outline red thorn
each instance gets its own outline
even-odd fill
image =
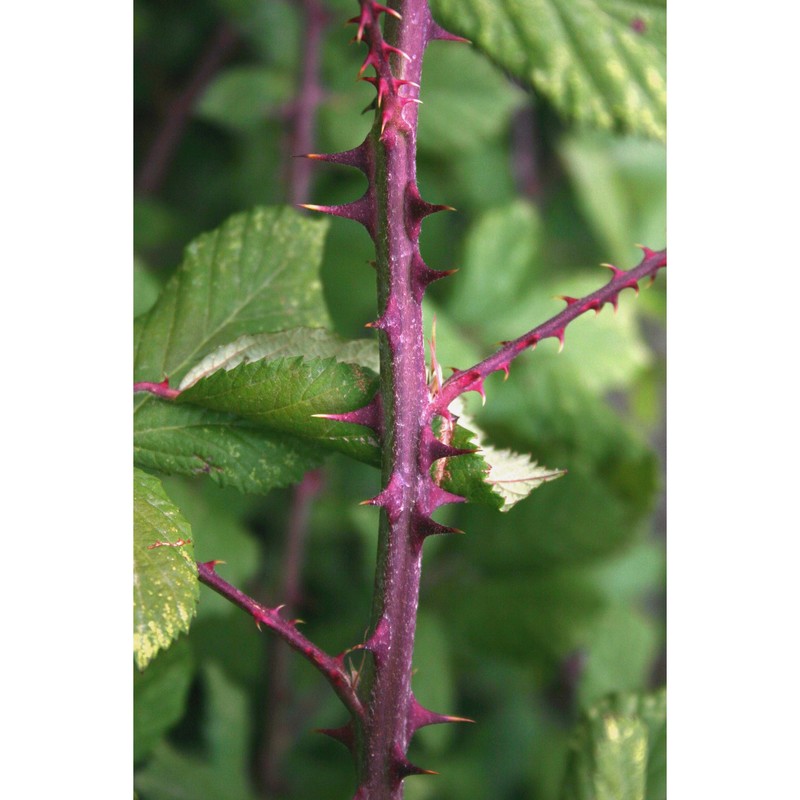
[[[423,539],[433,535],[446,535],[453,534],[464,535],[464,531],[454,527],[446,526],[433,520],[430,516],[424,515],[416,515],[416,530]]]
[[[346,725],[336,728],[315,729],[315,732],[325,735],[339,742],[352,752],[354,747],[354,733],[352,723],[347,723]]]
[[[325,206],[313,204],[298,204],[299,207],[348,219],[358,222],[366,228],[371,237],[374,237],[373,210],[371,201],[367,193],[357,200],[346,204],[331,206]]]
[[[625,271],[611,264],[607,263],[601,263],[600,266],[609,269],[613,272],[613,276],[614,276],[612,280],[617,278],[620,276],[625,274]]]
[[[409,719],[409,723],[412,733],[420,728],[430,725],[436,724],[457,723],[475,723],[472,719],[440,714],[434,712],[422,706],[412,694],[410,700]]]
[[[638,244],[635,246],[642,250],[645,258],[650,258],[656,255],[655,251],[641,244]]]
[[[366,149],[364,143],[360,146],[350,150],[331,154],[312,153],[299,156],[314,160],[354,167],[366,174],[368,170],[368,166]]]
[[[443,505],[453,503],[462,503],[466,502],[466,498],[461,496],[450,493],[435,484],[432,484],[428,500],[428,513],[432,513],[436,509]]]
[[[411,775],[438,775],[438,772],[421,768],[403,757],[396,762],[395,767],[397,773],[400,778],[403,779]]]
[[[207,568],[215,574],[217,565],[227,563],[223,560],[212,560],[207,562],[203,562],[203,566]]]
[[[447,31],[435,22],[431,21],[429,27],[428,35],[430,40],[441,40],[458,42],[472,44],[471,40],[458,36]]]
[[[410,55],[404,51],[387,43],[384,40],[381,44],[384,54],[389,54],[393,53],[404,59],[409,62],[412,60]]]
[[[470,455],[478,452],[478,448],[457,448],[447,444],[433,437],[428,445],[428,451],[431,462],[443,458],[451,458],[463,455]]]
[[[577,302],[578,302],[578,298],[573,297],[564,295],[557,295],[556,298],[562,300],[566,303],[568,307]]]
[[[559,347],[558,352],[560,353],[563,351],[565,330],[564,328],[561,328],[552,334],[553,337],[558,339],[559,343]]]
[[[376,394],[374,398],[367,405],[352,411],[336,414],[317,414],[311,415],[312,417],[326,419],[334,421],[356,424],[371,428],[379,433],[381,427],[382,419],[380,395]]]

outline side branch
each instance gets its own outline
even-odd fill
[[[198,576],[200,581],[251,615],[258,625],[263,624],[274,632],[290,646],[315,666],[330,684],[348,710],[357,718],[363,717],[363,707],[352,685],[342,656],[335,657],[328,655],[299,632],[296,627],[296,622],[283,619],[280,615],[280,607],[270,609],[263,606],[216,574],[215,569],[215,561],[209,562],[197,562]]]
[[[616,308],[619,294],[624,288],[635,288],[638,294],[638,282],[645,278],[655,279],[657,272],[667,264],[667,249],[656,252],[642,247],[645,257],[638,266],[627,271],[608,265],[603,265],[613,270],[613,277],[609,283],[592,293],[580,299],[564,296],[567,306],[562,312],[513,341],[505,342],[501,348],[492,355],[468,369],[455,372],[443,385],[439,393],[431,399],[429,410],[431,416],[445,414],[450,404],[459,396],[468,391],[475,391],[483,395],[483,382],[490,373],[502,370],[507,374],[510,363],[526,349],[535,347],[538,342],[548,338],[557,338],[563,346],[565,326],[589,310],[600,311],[605,304],[610,303]]]

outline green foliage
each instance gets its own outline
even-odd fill
[[[623,3],[613,0],[434,0],[431,7],[445,25],[469,38],[494,61],[517,77],[528,82],[557,106],[562,112],[580,122],[603,128],[621,127],[629,131],[663,139],[666,131],[666,56],[664,42],[666,23],[666,0],[644,0]]]
[[[297,3],[201,0],[189,10],[172,3],[136,0],[138,168],[162,123],[160,98],[179,96],[219,24],[233,25],[240,44],[195,106],[161,189],[136,201],[136,379],[189,388],[177,403],[137,393],[134,420],[135,461],[140,469],[174,476],[163,482],[144,474],[137,492],[184,521],[171,534],[194,545],[145,549],[165,533],[148,534],[137,555],[171,564],[192,551],[199,560],[223,559],[220,574],[255,595],[278,604],[293,483],[324,462],[326,483],[311,512],[298,608],[307,636],[333,653],[359,642],[370,610],[377,511],[357,504],[378,492],[377,451],[367,428],[341,426],[309,415],[351,410],[369,401],[376,377],[375,348],[362,326],[376,316],[372,245],[365,233],[347,221],[326,222],[277,205],[287,200],[285,174],[292,155],[283,114],[298,82],[302,26]],[[468,535],[427,541],[413,686],[431,709],[477,719],[478,725],[425,727],[413,740],[412,757],[442,777],[407,781],[408,800],[530,797],[571,800],[587,787],[628,785],[647,800],[662,800],[664,725],[650,720],[642,701],[602,701],[609,692],[646,692],[663,646],[664,542],[653,533],[661,470],[651,444],[662,419],[663,356],[642,333],[642,317],[660,325],[664,309],[662,279],[638,298],[623,292],[618,315],[607,309],[570,325],[562,354],[548,341],[487,382],[487,404],[470,395],[454,443],[467,444],[476,426],[490,445],[568,472],[499,515],[505,502],[486,480],[491,451],[450,462],[445,487],[474,501],[441,509],[437,517]],[[437,0],[433,12],[446,27],[471,38],[502,70],[464,46],[435,42],[426,56],[421,105],[419,180],[425,199],[455,205],[460,214],[433,216],[423,223],[423,254],[434,268],[460,268],[456,277],[434,284],[426,297],[426,325],[436,316],[436,354],[443,369],[467,366],[563,307],[554,295],[576,295],[604,281],[600,260],[630,267],[638,257],[634,242],[661,247],[665,228],[663,128],[663,4],[572,0],[509,3]],[[265,655],[277,645],[242,613],[203,587],[188,641],[179,640],[136,675],[136,785],[140,798],[253,798],[250,765],[256,760],[265,718]],[[353,778],[343,749],[308,730],[341,725],[345,716],[311,669],[291,656],[290,753],[282,768],[286,798],[346,797]],[[371,115],[359,115],[373,93],[352,79],[364,55],[337,22],[356,12],[352,0],[325,3],[334,17],[321,50],[323,90],[314,151],[344,150],[364,139]],[[361,196],[365,179],[355,171],[317,164],[308,201],[337,203]],[[534,147],[536,191],[523,190],[519,122]],[[629,733],[612,748],[600,722],[606,713]],[[649,754],[644,773],[624,760],[645,736]],[[564,127],[569,120],[632,132],[625,137]],[[574,722],[600,701],[600,710],[569,743]],[[643,34],[630,27],[635,17],[645,22]],[[534,91],[511,85],[508,72]]]
[[[138,667],[143,670],[161,648],[166,648],[182,632],[188,631],[191,618],[194,614],[199,592],[191,538],[191,528],[177,507],[170,501],[158,479],[137,469],[134,472],[134,651]]]
[[[635,695],[616,695],[602,701],[588,710],[574,737],[562,800],[666,800],[665,750],[666,744],[666,692],[661,691],[653,694]]]

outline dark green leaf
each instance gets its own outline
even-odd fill
[[[137,466],[166,473],[190,476],[207,475],[221,486],[233,486],[244,492],[261,493],[298,482],[308,470],[319,466],[321,459],[318,449],[306,441],[273,432],[235,415],[217,412],[198,407],[154,399],[138,409],[134,417],[134,455]]]
[[[180,640],[166,651],[159,654],[144,672],[134,671],[134,761],[138,762],[148,755],[162,737],[182,716],[194,669],[192,650],[187,640]]]
[[[164,742],[156,748],[146,766],[136,774],[137,789],[145,796],[154,800],[185,800],[199,798],[206,800],[253,800],[254,795],[247,782],[248,740],[248,723],[246,699],[243,692],[227,680],[219,668],[212,664],[207,666],[204,671],[208,697],[205,731],[209,756],[202,758],[191,756]]]
[[[144,669],[160,649],[167,648],[180,633],[188,631],[191,619],[195,614],[199,591],[191,537],[191,528],[178,509],[168,498],[157,478],[135,468],[134,473],[134,650],[139,670]]]
[[[603,128],[622,127],[628,130],[659,138],[665,137],[666,102],[665,53],[666,9],[664,0],[500,0],[432,0],[434,15],[446,27],[469,38],[495,62],[531,85],[565,114],[580,122]]]

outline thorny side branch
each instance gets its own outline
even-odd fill
[[[263,624],[270,629],[317,668],[323,675],[349,711],[356,717],[363,717],[362,705],[351,683],[350,677],[344,663],[345,654],[331,656],[323,651],[299,632],[296,626],[300,620],[285,620],[280,615],[281,606],[274,608],[265,607],[223,579],[216,573],[215,568],[219,562],[197,562],[198,577],[201,582],[251,615],[259,626]]]

